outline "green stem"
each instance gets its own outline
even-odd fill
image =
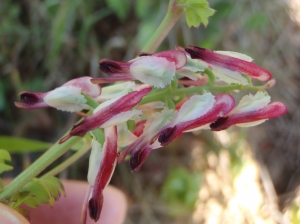
[[[265,85],[261,86],[244,86],[237,84],[234,85],[221,86],[217,86],[209,85],[195,87],[185,88],[175,89],[167,88],[159,92],[156,92],[152,94],[150,94],[144,97],[140,103],[140,105],[146,104],[151,102],[160,101],[164,102],[165,100],[174,96],[180,96],[190,94],[196,94],[194,93],[202,94],[206,91],[209,92],[214,91],[223,93],[227,93],[236,90],[241,90],[258,91],[263,90],[267,87]]]
[[[61,144],[57,142],[51,147],[46,152],[19,175],[2,190],[0,194],[0,201],[11,197],[12,196],[19,190],[28,182],[33,178],[35,177],[41,172],[48,166],[63,154],[77,142],[82,138],[80,137],[72,137],[67,141]]]
[[[151,102],[160,101],[164,102],[165,98],[164,96],[168,96],[172,94],[169,93],[171,93],[169,88],[167,88],[159,92],[151,93],[153,94],[148,94],[147,96],[143,97],[143,98],[139,104],[141,105],[146,104]]]
[[[66,160],[59,165],[54,168],[45,174],[44,173],[43,177],[48,176],[54,176],[67,168],[74,163],[79,159],[86,153],[91,149],[90,145],[86,145],[81,149],[79,150]]]
[[[142,52],[153,53],[154,53],[168,34],[178,20],[184,12],[183,8],[181,7],[177,7],[176,2],[176,0],[170,0],[167,14],[166,15],[160,25],[156,31],[142,50]]]

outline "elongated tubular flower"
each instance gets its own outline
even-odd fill
[[[92,151],[90,157],[89,166],[88,181],[91,187],[91,190],[87,192],[88,196],[86,199],[88,201],[84,203],[82,218],[82,223],[86,223],[86,219],[87,207],[89,212],[90,217],[95,221],[99,219],[103,203],[103,190],[109,182],[113,173],[116,164],[117,156],[117,143],[118,139],[116,126],[112,126],[104,129],[105,140],[103,148],[94,136],[92,147]]]
[[[150,55],[142,56],[132,60],[128,62],[121,62],[115,61],[108,59],[101,59],[99,62],[99,66],[101,71],[111,76],[107,78],[96,78],[92,79],[93,83],[97,84],[109,82],[121,81],[138,80],[146,84],[149,84],[153,86],[158,88],[162,88],[171,83],[175,75],[176,71],[180,69],[185,65],[187,60],[186,55],[182,50],[169,50]]]
[[[156,147],[160,147],[160,143],[159,145],[153,145],[153,144],[156,140],[155,138],[161,129],[162,128],[173,120],[175,115],[175,111],[173,110],[169,110],[165,109],[159,113],[154,113],[148,118],[146,122],[140,122],[136,125],[141,125],[143,128],[142,134],[140,130],[136,134],[139,135],[138,139],[130,145],[119,155],[118,159],[118,163],[119,163],[123,162],[126,156],[132,151],[136,152],[143,151],[148,147],[152,148]],[[131,169],[135,172],[137,170]]]
[[[258,92],[253,96],[251,95],[243,97],[238,105],[228,114],[223,117],[221,117],[209,125],[212,131],[217,131],[224,130],[228,128],[233,125],[237,125],[243,127],[248,127],[257,125],[263,122],[268,119],[280,116],[285,114],[287,110],[286,106],[280,102],[275,102],[268,104],[270,101],[270,97],[266,93],[262,92]]]
[[[209,64],[209,65],[230,70],[230,71],[234,71],[243,74],[245,74],[254,79],[262,81],[266,81],[270,80],[272,76],[270,72],[246,60],[244,60],[234,57],[220,53],[215,52],[210,50],[194,46],[188,46],[184,51],[188,52],[192,59],[196,59],[201,60]]]
[[[71,80],[60,87],[48,92],[36,92],[24,91],[20,93],[21,102],[15,102],[15,105],[20,108],[29,109],[36,109],[41,108],[52,107],[70,112],[79,111],[83,109],[89,109],[89,107],[86,103],[86,99],[84,97],[81,93],[83,93],[88,96],[94,98],[98,97],[101,93],[101,89],[100,86],[91,83],[91,77],[82,77]]]
[[[194,117],[193,119],[185,121],[175,120],[173,124],[169,127],[163,128],[159,135],[158,140],[161,144],[163,146],[165,146],[169,144],[175,139],[179,137],[185,132],[195,129],[212,122],[223,116],[225,114],[229,113],[234,107],[234,99],[231,95],[227,94],[221,94],[215,97],[215,101],[212,107],[205,113],[201,115],[201,113],[198,117]]]
[[[145,88],[139,91],[134,91],[127,94],[121,97],[109,104],[108,105],[108,100],[102,104],[100,104],[101,108],[100,110],[88,117],[78,124],[73,126],[69,134],[61,139],[59,143],[62,143],[68,139],[73,136],[84,136],[87,132],[103,126],[105,123],[110,122],[115,118],[122,119],[122,112],[126,112],[138,104],[142,99],[146,95],[150,92],[152,88]]]

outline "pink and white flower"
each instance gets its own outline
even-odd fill
[[[105,139],[103,146],[100,144],[95,136],[93,137],[92,146],[92,150],[90,155],[88,175],[89,188],[84,205],[83,206],[82,218],[81,222],[84,224],[86,223],[87,214],[87,210],[89,211],[89,215],[95,222],[99,219],[102,208],[103,202],[106,198],[103,198],[103,190],[108,184],[111,178],[116,165],[117,157],[117,143],[118,139],[116,126],[112,126],[104,129]]]
[[[202,68],[207,68],[211,69],[218,78],[223,81],[227,83],[235,83],[243,85],[249,85],[248,80],[241,75],[246,75],[253,79],[261,81],[266,81],[270,80],[272,76],[270,72],[262,68],[251,62],[253,59],[246,55],[234,52],[222,51],[213,51],[206,49],[194,46],[188,46],[185,50],[189,55],[193,59],[198,60]]]
[[[119,62],[108,59],[102,59],[99,61],[100,69],[103,72],[111,76],[107,78],[96,78],[92,79],[92,82],[97,84],[109,82],[121,81],[138,80],[146,84],[159,88],[163,88],[167,85],[173,80],[177,70],[181,69],[186,63],[187,58],[184,52],[180,50],[169,50],[150,55],[141,56],[128,62]]]
[[[97,128],[104,128],[112,126],[123,123],[130,119],[132,117],[140,114],[142,111],[136,110],[129,111],[142,100],[142,98],[150,92],[152,88],[145,88],[139,91],[134,91],[127,94],[123,96],[116,97],[110,100],[108,100],[101,104],[94,110],[92,115],[87,117],[83,121],[76,125],[74,125],[69,134],[61,139],[60,142],[61,143],[67,140],[73,136],[83,136],[89,131],[93,130]]]
[[[15,102],[15,105],[20,108],[29,109],[35,109],[40,108],[53,107],[60,110],[71,112],[80,111],[83,109],[92,109],[85,103],[87,102],[83,94],[93,98],[100,96],[101,92],[100,86],[95,84],[91,83],[91,77],[83,77],[71,80],[60,87],[48,92],[36,92],[24,91],[20,93],[21,102]]]
[[[236,125],[242,127],[248,127],[257,125],[261,123],[270,118],[281,116],[286,113],[287,109],[285,105],[280,102],[276,102],[270,103],[270,96],[265,92],[260,91],[253,95],[250,94],[243,97],[240,101],[238,105],[229,113],[210,124],[211,131],[218,131],[226,129],[233,125]]]

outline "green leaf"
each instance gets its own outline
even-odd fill
[[[21,192],[29,192],[29,193],[31,197],[24,201],[28,206],[32,207],[36,207],[40,204],[47,204],[50,197],[49,193],[45,187],[40,181],[36,180],[34,182],[30,182],[25,185],[21,190]]]
[[[0,136],[0,146],[5,149],[9,151],[11,153],[15,153],[34,152],[44,150],[50,147],[52,145],[49,143],[43,142],[35,140],[6,136]]]
[[[45,176],[47,177],[42,177],[41,180],[45,182],[46,185],[49,190],[51,195],[55,200],[59,198],[61,195],[62,192],[64,196],[66,195],[65,192],[64,188],[62,184],[58,178],[51,176]]]
[[[3,149],[0,149],[0,161],[2,159],[7,161],[11,161],[11,157],[8,151]]]
[[[209,7],[207,0],[177,0],[177,3],[185,9],[186,16],[186,20],[189,27],[198,27],[202,22],[206,27],[208,23],[208,17],[212,16],[215,12],[215,10]]]
[[[0,163],[0,174],[6,171],[12,170],[13,168],[13,166],[2,163]]]
[[[10,200],[13,201],[15,201],[15,203],[13,203],[11,207],[13,208],[17,208],[18,207],[26,200],[30,197],[29,193],[31,192],[24,192],[26,191],[15,194]]]

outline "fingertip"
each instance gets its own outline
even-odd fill
[[[103,192],[104,202],[100,218],[97,223],[100,224],[111,223],[118,224],[122,224],[124,221],[126,216],[127,206],[127,200],[124,193],[122,192],[118,189],[112,186],[107,186],[104,190]],[[93,220],[88,220],[87,224],[94,224]]]

